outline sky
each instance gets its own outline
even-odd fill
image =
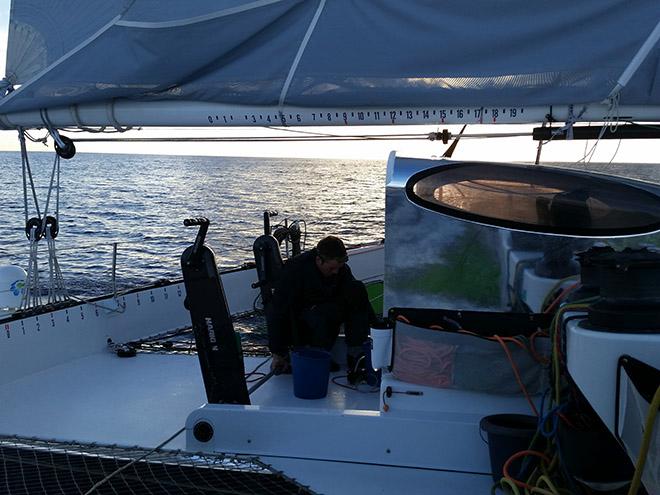
[[[399,155],[429,157],[442,155],[448,146],[436,141],[360,141],[362,142],[228,143],[77,143],[78,152],[140,153],[185,155],[329,158],[386,159],[390,151],[396,150]],[[498,139],[463,139],[452,157],[458,159],[505,161],[534,161],[538,144],[529,137]],[[611,140],[599,143],[590,161],[607,162],[614,159],[618,162],[653,163],[658,162],[655,140],[632,140],[621,142]],[[200,129],[152,129],[125,132],[122,137],[221,136],[248,136],[276,134],[290,136],[291,132],[279,133],[270,129],[258,128],[254,129],[240,128],[228,129],[204,128]],[[302,128],[306,131],[321,131],[336,134],[365,133],[427,133],[447,128],[455,134],[461,129],[457,126],[386,126],[388,127],[314,128]],[[580,160],[592,147],[594,142],[552,142],[543,147],[542,160],[557,162],[574,162]],[[0,72],[4,76],[10,0],[0,0]],[[472,125],[466,129],[465,133],[520,132],[531,132],[531,126],[484,126]],[[16,131],[0,131],[0,151],[14,151],[19,149]],[[43,151],[47,150],[42,144],[31,144],[30,150]],[[45,133],[34,131],[36,137]]]

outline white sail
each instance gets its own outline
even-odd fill
[[[336,113],[361,109],[388,111],[408,109],[448,110],[537,108],[532,117],[517,116],[516,122],[542,120],[553,109],[575,107],[574,120],[586,120],[580,110],[583,105],[599,106],[616,87],[620,105],[638,109],[660,105],[659,48],[654,34],[660,20],[660,3],[654,0],[631,3],[621,0],[561,0],[541,6],[526,0],[501,2],[452,0],[443,2],[384,0],[201,0],[191,3],[162,0],[137,0],[130,2],[46,2],[42,0],[13,1],[11,17],[7,79],[19,88],[0,101],[6,127],[36,120],[40,109],[75,109],[67,123],[75,126],[78,109],[136,102],[168,102],[185,109],[192,103],[232,107],[240,115],[243,107],[262,108],[280,118],[296,109],[332,109]],[[217,125],[214,111],[207,111],[196,125]],[[116,116],[99,116],[98,122],[84,121],[86,125],[111,123]],[[163,106],[142,105],[141,112],[162,112]],[[592,115],[608,113],[606,104]],[[452,113],[445,122],[462,121]],[[438,113],[429,123],[442,122]],[[11,116],[24,111],[23,120]]]

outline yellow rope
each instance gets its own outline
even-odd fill
[[[633,479],[627,495],[636,495],[641,485],[641,479],[646,461],[647,455],[651,440],[652,433],[654,429],[655,418],[660,407],[660,385],[656,390],[647,415],[642,443],[636,465]]]
[[[533,487],[529,493],[532,494],[551,495],[557,495],[556,493],[551,491],[547,490],[537,487]]]
[[[515,495],[521,495],[519,490],[518,487],[508,478],[504,477],[500,480],[500,484],[503,488],[505,484],[509,489],[510,489],[512,494]]]
[[[553,495],[560,495],[558,490],[547,475],[541,475],[537,481],[537,487],[540,488],[541,483],[545,484],[548,489],[547,491],[548,491]]]
[[[571,311],[583,311],[589,308],[588,304],[573,303],[575,304],[567,304],[563,306],[558,310],[553,319],[551,326],[553,330],[551,333],[553,354],[552,352],[555,384],[555,398],[556,404],[560,404],[560,365],[559,358],[560,350],[557,346],[556,342],[560,341],[557,337],[556,332],[561,332],[562,319],[565,313]]]

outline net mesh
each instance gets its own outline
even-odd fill
[[[269,356],[267,327],[264,315],[258,312],[251,312],[235,315],[232,319],[235,331],[240,335],[244,356]],[[124,344],[135,349],[139,352],[166,354],[196,354],[195,342],[191,327],[139,340]]]
[[[179,494],[314,494],[310,490],[255,458],[221,454],[193,454],[180,451],[164,450],[149,451],[144,449],[92,444],[71,443],[14,437],[0,437],[0,492],[7,495],[124,494],[150,494],[154,495]],[[106,478],[110,477],[97,487],[95,485]]]

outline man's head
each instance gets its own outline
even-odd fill
[[[342,241],[338,237],[332,236],[327,236],[319,241],[316,247],[317,251],[316,262],[317,267],[324,277],[329,277],[337,274],[344,265],[348,259],[346,249]]]

